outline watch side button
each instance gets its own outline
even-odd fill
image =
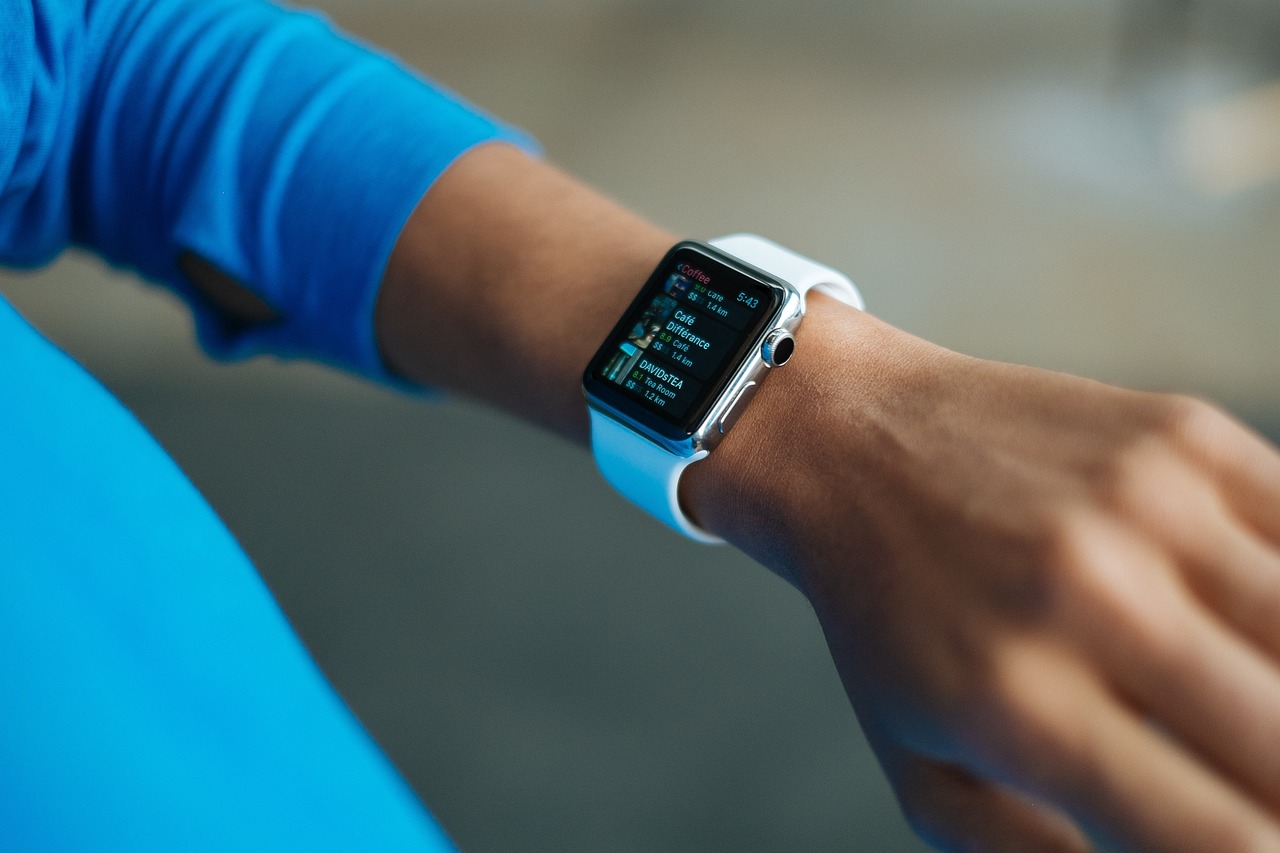
[[[739,392],[721,417],[719,423],[719,430],[722,435],[727,433],[737,421],[746,409],[758,389],[758,383],[750,382]]]

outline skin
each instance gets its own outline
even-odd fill
[[[698,522],[794,583],[814,606],[850,700],[915,830],[941,850],[1088,851],[1086,831],[1124,850],[1247,853],[1280,849],[1280,453],[1207,403],[1183,397],[1130,391],[1075,377],[959,356],[815,294],[790,364],[776,370],[721,447],[682,479],[681,501]],[[386,274],[376,320],[386,361],[407,377],[482,399],[585,445],[589,434],[580,373],[611,327],[675,238],[547,165],[504,145],[489,145],[465,154],[427,194],[402,234]]]

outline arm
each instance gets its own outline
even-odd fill
[[[1126,391],[1073,377],[960,357],[819,296],[799,334],[797,356],[768,382],[723,446],[685,476],[682,499],[701,524],[799,584],[815,607],[851,700],[912,822],[925,837],[950,849],[1083,850],[1082,825],[1133,850],[1280,850],[1280,761],[1274,749],[1280,722],[1280,457],[1265,443],[1206,405],[1180,398]],[[504,145],[477,148],[447,171],[414,212],[393,253],[376,311],[379,346],[392,368],[415,380],[473,395],[583,443],[588,426],[578,378],[590,356],[674,238],[558,172]]]
[[[475,145],[496,139],[532,144],[524,135],[495,121],[396,63],[343,37],[317,15],[283,9],[261,0],[43,0],[0,5],[5,41],[0,108],[0,179],[0,263],[31,266],[46,262],[73,242],[171,288],[191,304],[200,341],[216,357],[241,358],[261,352],[318,359],[378,379],[387,379],[373,336],[372,310],[388,255],[406,219],[426,189],[457,156]]]

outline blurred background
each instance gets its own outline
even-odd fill
[[[611,0],[328,0],[318,5],[340,24],[537,135],[552,159],[673,230],[704,238],[737,229],[756,230],[851,274],[878,315],[910,331],[966,353],[1060,369],[1143,388],[1184,390],[1214,399],[1274,438],[1280,430],[1280,4],[1271,0],[965,0]],[[247,549],[322,667],[458,843],[468,851],[836,850],[919,851],[858,731],[807,605],[784,584],[737,553],[687,545],[610,494],[578,449],[465,401],[423,403],[313,367],[263,359],[231,366],[210,364],[193,346],[188,315],[169,295],[73,254],[37,275],[0,274],[0,289],[37,325],[81,360],[138,414],[193,478]]]

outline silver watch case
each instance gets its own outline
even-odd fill
[[[610,406],[589,393],[586,399],[590,407],[601,412],[674,455],[685,458],[713,450],[731,429],[773,367],[766,359],[763,350],[766,339],[781,330],[793,335],[798,328],[805,312],[805,298],[795,287],[735,258],[732,264],[744,270],[761,283],[771,287],[781,288],[783,295],[780,306],[747,351],[749,355],[738,365],[732,377],[691,434],[683,440],[674,441],[617,412]],[[716,252],[718,257],[725,258],[722,253]]]

